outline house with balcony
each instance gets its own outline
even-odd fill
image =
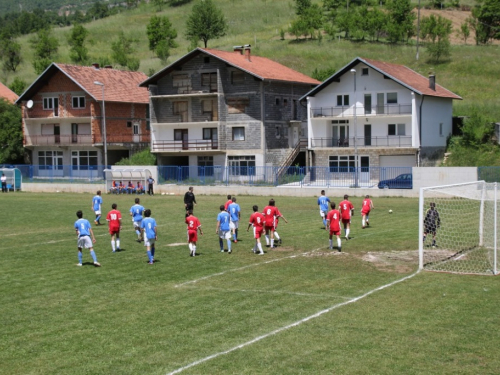
[[[307,103],[308,115],[308,162],[310,166],[329,167],[331,171],[352,171],[358,167],[362,174],[368,174],[371,167],[410,167],[420,165],[427,159],[444,152],[448,136],[452,134],[452,110],[453,100],[461,100],[461,97],[437,84],[433,75],[425,77],[405,66],[357,57],[303,97],[301,101]]]
[[[52,63],[15,102],[22,107],[22,125],[25,149],[31,153],[31,160],[34,167],[34,176],[93,178],[104,176],[102,172],[106,159],[108,166],[149,146],[150,140],[149,121],[149,95],[146,88],[137,86],[148,77],[144,73],[118,70],[108,67],[100,68],[98,64],[89,67],[64,64]]]
[[[151,151],[157,155],[158,166],[186,166],[190,175],[197,174],[201,166],[212,174],[214,169],[228,167],[232,175],[256,175],[256,166],[279,166],[294,158],[300,150],[300,138],[306,136],[306,109],[298,100],[320,82],[314,79],[267,58],[252,55],[250,45],[233,47],[233,51],[197,48],[144,81],[139,86],[149,88],[151,115]]]

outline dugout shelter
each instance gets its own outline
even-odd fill
[[[10,191],[20,191],[22,187],[22,175],[20,170],[16,168],[0,168],[0,176],[2,173],[6,175],[7,181],[7,189]]]
[[[106,169],[104,170],[106,182],[106,191],[111,191],[113,181],[117,182],[122,181],[126,186],[130,180],[135,185],[139,180],[147,190],[147,180],[152,174],[150,169],[146,168],[114,168],[110,169]]]

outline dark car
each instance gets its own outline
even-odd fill
[[[402,174],[392,179],[383,180],[378,183],[378,188],[383,189],[412,189],[413,185],[412,184],[412,174],[408,173],[409,174]]]

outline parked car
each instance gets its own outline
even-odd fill
[[[412,182],[412,174],[408,173],[406,174],[402,174],[392,179],[383,180],[378,183],[378,188],[383,189],[410,189],[413,187]]]

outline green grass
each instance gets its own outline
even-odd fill
[[[195,212],[203,226],[204,234],[199,241],[197,258],[190,258],[186,242],[182,196],[142,196],[141,203],[152,210],[159,226],[156,265],[147,265],[144,247],[136,242],[128,212],[134,196],[104,196],[105,213],[114,201],[123,214],[122,252],[112,254],[106,226],[94,227],[97,240],[95,248],[101,269],[88,265],[77,267],[76,242],[73,226],[76,211],[82,208],[85,217],[91,220],[91,194],[47,194],[13,193],[1,196],[4,220],[1,227],[0,298],[0,361],[3,374],[166,374],[209,356],[226,351],[413,273],[416,269],[418,200],[403,198],[375,198],[369,229],[361,230],[359,210],[361,199],[352,198],[356,208],[350,242],[343,241],[343,254],[327,251],[328,237],[321,224],[315,198],[276,197],[277,205],[290,223],[280,222],[279,232],[283,239],[283,246],[260,257],[252,254],[253,238],[245,231],[251,205],[256,204],[261,208],[268,203],[264,197],[238,196],[242,211],[240,241],[233,245],[234,254],[220,253],[215,230],[218,206],[227,200],[222,196],[198,196]],[[500,290],[497,278],[439,274],[424,272],[410,279],[248,345],[186,369],[185,374],[496,374],[500,364],[497,353],[500,340],[496,334]],[[387,261],[369,262],[362,259],[369,253]],[[88,252],[84,252],[84,263],[92,261]],[[329,197],[339,202],[341,195]],[[404,260],[413,253],[413,261]]]

